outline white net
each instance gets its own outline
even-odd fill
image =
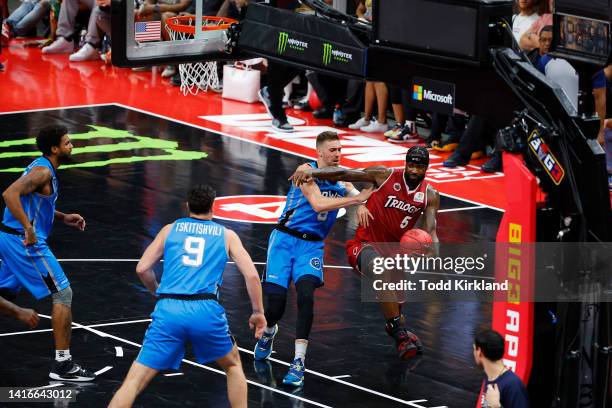
[[[190,94],[197,95],[200,90],[205,92],[209,89],[218,92],[220,88],[217,66],[217,64],[214,60],[209,62],[193,63],[179,64],[179,70],[181,81],[180,91],[185,95]],[[180,40],[194,39],[194,34],[175,30],[166,24],[166,29],[173,41]],[[187,18],[183,17],[180,24],[187,26],[194,26],[195,20],[195,16]],[[217,21],[211,21],[204,19],[202,25],[213,24],[217,24]]]

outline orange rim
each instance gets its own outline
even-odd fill
[[[166,25],[170,30],[187,34],[195,35],[195,27],[193,23],[195,20],[195,16],[177,16],[166,19]],[[219,30],[228,29],[233,24],[238,23],[238,21],[234,19],[215,16],[202,16],[203,23],[206,23],[202,27],[202,31]]]

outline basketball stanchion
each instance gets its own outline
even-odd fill
[[[203,62],[179,64],[179,71],[181,79],[180,91],[185,95],[189,93],[195,95],[201,90],[206,91],[209,89],[220,91],[220,86],[216,61]],[[166,29],[173,41],[188,40],[194,39],[196,27],[195,23],[196,17],[192,15],[170,17],[166,21]],[[238,21],[233,19],[213,16],[202,16],[202,31],[219,30],[225,30]]]

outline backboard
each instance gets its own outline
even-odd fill
[[[180,36],[171,36],[168,20],[162,18],[167,16],[163,9],[159,10],[165,4],[177,4],[169,0],[111,0],[111,17],[113,43],[112,56],[113,65],[124,67],[133,67],[228,59],[231,57],[225,50],[227,39],[227,30],[209,26],[213,24],[201,15],[206,12],[203,6],[204,0],[192,0],[192,4],[182,13],[191,16],[188,20],[182,19],[180,24],[184,30]],[[208,21],[209,27],[205,27]]]

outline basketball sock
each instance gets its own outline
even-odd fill
[[[303,362],[305,361],[305,357],[308,344],[308,340],[302,339],[296,339],[295,342],[295,359],[300,358]]]
[[[401,315],[386,320],[386,329],[387,333],[397,341],[398,341],[398,339],[397,334],[403,329],[405,324],[403,320]]]
[[[275,325],[272,327],[266,327],[264,330],[264,332],[266,335],[273,336],[275,335],[277,326]]]
[[[59,362],[60,362],[72,359],[71,358],[70,350],[69,349],[67,350],[56,350],[55,353],[55,360]]]

